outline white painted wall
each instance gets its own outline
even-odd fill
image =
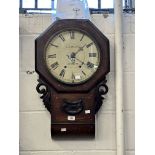
[[[34,41],[36,37],[48,27],[51,23],[51,15],[41,15],[19,15],[20,25],[20,45],[19,49],[20,61],[20,155],[83,155],[87,154],[92,155],[116,155],[116,146],[115,137],[116,133],[115,126],[115,92],[114,61],[114,53],[115,55],[114,46],[114,15],[110,15],[106,16],[102,15],[92,15],[92,22],[107,36],[110,41],[110,48],[111,70],[110,74],[107,76],[109,89],[109,93],[106,95],[106,99],[104,102],[104,104],[96,116],[96,136],[95,140],[66,140],[60,141],[52,140],[50,134],[50,115],[43,105],[38,93],[36,92],[35,88],[37,84],[37,77],[38,77],[36,73],[28,74],[27,71],[34,72]],[[135,19],[134,15],[128,14],[124,14],[123,19],[123,40],[124,48],[123,46],[124,68],[124,95],[125,117],[125,145],[126,155],[134,155],[134,93],[134,78],[135,72],[134,67],[135,37],[134,27],[135,25]]]

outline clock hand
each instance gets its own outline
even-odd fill
[[[83,66],[83,64],[86,65],[85,63],[77,58],[74,58],[77,60],[82,63]]]
[[[81,51],[83,51],[83,49],[86,45],[87,44],[83,45],[85,46],[79,47],[79,49],[74,53],[75,55]]]

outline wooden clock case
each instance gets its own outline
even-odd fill
[[[38,93],[42,94],[41,98],[42,98],[45,106],[51,115],[51,134],[54,138],[54,136],[65,136],[74,135],[81,136],[79,135],[86,136],[95,136],[95,115],[100,108],[102,104],[102,100],[105,98],[102,96],[108,92],[108,88],[106,84],[106,80],[105,75],[110,71],[110,67],[109,40],[97,29],[95,25],[88,20],[82,19],[64,19],[62,20],[57,20],[35,40],[35,70],[39,75],[38,84],[36,88]],[[65,84],[59,81],[50,74],[46,66],[45,59],[45,49],[51,38],[53,36],[58,32],[62,31],[64,30],[78,30],[92,38],[97,44],[99,48],[100,52],[100,65],[95,73],[90,79],[83,83],[73,85],[69,84]]]

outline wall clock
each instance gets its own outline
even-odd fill
[[[95,115],[98,111],[102,105],[103,95],[108,92],[108,88],[106,84],[106,76],[110,69],[109,45],[109,41],[89,20],[81,19],[65,19],[61,20],[57,20],[35,40],[35,70],[39,75],[38,84],[36,88],[38,93],[42,94],[41,97],[45,106],[51,115],[51,136],[67,136],[71,135],[84,136],[95,136]]]

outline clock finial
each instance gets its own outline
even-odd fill
[[[91,20],[88,6],[87,0],[59,0],[57,3],[56,15],[56,19],[87,19]]]

